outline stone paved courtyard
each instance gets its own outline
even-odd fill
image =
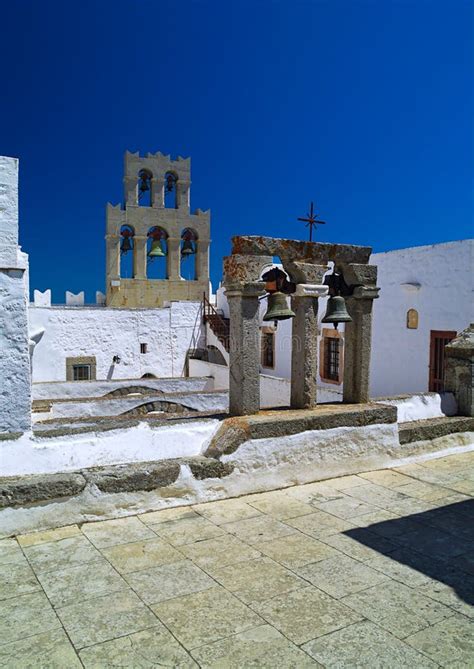
[[[417,667],[474,667],[474,452],[392,468],[223,501],[148,513],[138,516],[61,528],[0,541],[0,666],[12,668],[137,667]]]

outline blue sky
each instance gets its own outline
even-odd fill
[[[93,302],[95,290],[104,288],[105,259],[104,248],[105,204],[121,202],[124,150],[193,156],[192,208],[212,209],[212,278],[216,283],[233,234],[254,234],[306,238],[307,229],[295,219],[305,213],[312,198],[326,224],[317,230],[317,240],[370,245],[377,251],[471,237],[473,228],[473,102],[472,3],[467,1],[391,1],[209,0],[74,1],[24,0],[20,3],[2,2],[0,36],[2,99],[0,106],[0,153],[20,157],[21,245],[30,254],[31,288],[53,288],[53,301],[64,302],[64,290],[86,290],[86,299]]]

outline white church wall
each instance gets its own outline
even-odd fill
[[[430,330],[450,330],[459,332],[474,320],[474,302],[473,298],[474,278],[474,240],[458,241],[373,254],[370,262],[378,266],[378,284],[381,289],[379,298],[374,303],[371,372],[371,395],[375,397],[427,391],[429,383]],[[407,329],[407,313],[409,309],[416,309],[419,316],[418,329]]]
[[[32,400],[51,400],[58,399],[68,400],[79,398],[103,397],[120,388],[131,386],[138,386],[148,388],[152,391],[164,393],[195,392],[213,390],[212,381],[206,378],[185,378],[137,379],[116,379],[97,381],[63,382],[54,382],[34,383],[32,387]]]
[[[14,476],[59,472],[112,464],[151,461],[199,455],[204,452],[220,425],[220,421],[216,419],[196,420],[184,421],[180,423],[153,427],[144,422],[132,427],[103,432],[95,432],[41,439],[27,432],[18,439],[0,442],[0,453],[2,476]]]
[[[28,281],[28,256],[21,252],[18,242],[18,159],[0,156],[0,339],[0,432],[21,432],[29,429],[31,422],[31,381],[29,347],[27,298],[29,290]]]
[[[96,356],[96,379],[137,379],[148,373],[161,377],[178,377],[184,375],[187,350],[196,347],[202,335],[199,314],[200,304],[191,302],[172,302],[169,308],[147,309],[116,309],[112,308],[55,306],[46,308],[29,305],[30,329],[44,328],[44,335],[35,348],[33,356],[33,382],[66,381],[66,357]],[[147,353],[140,353],[140,343],[147,344]],[[113,356],[119,356],[121,362],[113,363]]]

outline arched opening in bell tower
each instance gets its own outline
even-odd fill
[[[152,205],[151,183],[153,176],[149,170],[145,169],[141,169],[138,174],[137,199],[138,205],[143,206],[148,206],[148,207]]]
[[[120,278],[134,278],[135,262],[135,247],[134,238],[135,232],[133,227],[129,225],[123,225],[120,230]]]
[[[168,233],[161,227],[155,226],[150,228],[147,234],[147,279],[159,279],[163,280],[168,278],[167,266],[168,246]]]
[[[165,208],[178,208],[177,183],[178,179],[177,175],[173,172],[168,172],[165,174],[164,185],[164,198]]]
[[[197,276],[197,243],[198,237],[196,232],[190,228],[184,228],[181,234],[181,246],[180,250],[181,260],[181,277],[186,280],[196,280]]]

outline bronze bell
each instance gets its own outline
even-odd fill
[[[182,245],[181,252],[181,256],[185,256],[183,257],[189,256],[195,253],[194,247],[193,246],[192,241],[188,240],[184,240]]]
[[[155,239],[152,240],[150,251],[147,254],[150,259],[152,259],[156,257],[162,257],[166,256],[166,254],[163,249],[163,246],[161,240]]]
[[[149,178],[147,175],[143,175],[139,178],[141,179],[139,189],[141,193],[143,193],[149,190],[150,190],[149,182]]]
[[[351,322],[352,318],[347,311],[344,297],[340,296],[331,296],[328,300],[326,313],[322,321],[324,323],[333,323],[336,330],[339,323]]]
[[[125,236],[122,241],[120,246],[120,250],[122,254],[124,254],[133,249],[132,244],[130,239],[129,236]]]
[[[279,291],[277,291],[268,295],[268,307],[263,319],[265,321],[280,321],[295,317],[295,313],[288,307],[286,295]]]

